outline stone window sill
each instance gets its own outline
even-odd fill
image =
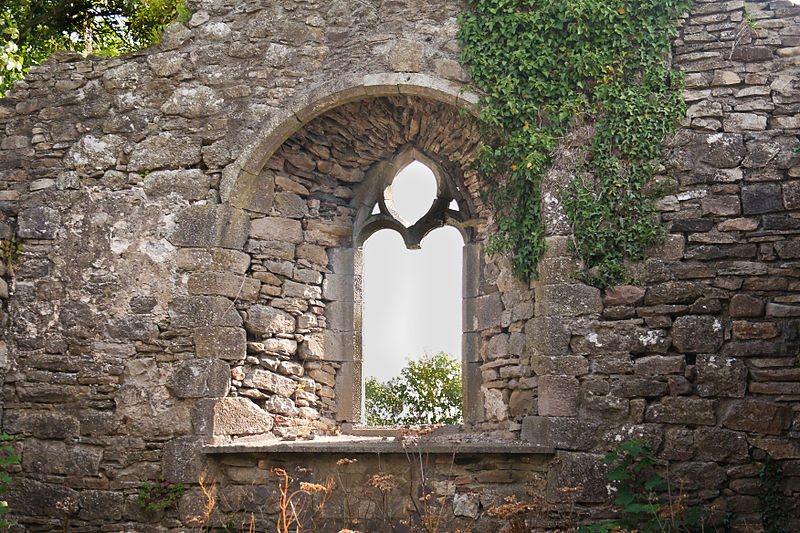
[[[311,440],[243,439],[222,443],[211,443],[203,446],[203,453],[211,455],[218,454],[289,453],[353,454],[357,453],[380,454],[394,454],[417,453],[468,455],[501,454],[536,455],[551,455],[555,453],[555,448],[540,446],[519,441],[503,440],[489,440],[484,437],[479,438],[472,434],[451,434],[444,437],[414,436],[399,436],[395,429],[395,436],[381,435],[345,435],[329,437],[319,437]]]

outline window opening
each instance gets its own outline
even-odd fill
[[[473,229],[481,224],[481,220],[470,218],[475,208],[448,173],[449,162],[440,162],[411,145],[400,149],[393,158],[377,163],[369,169],[351,204],[359,207],[354,222],[354,247],[349,251],[352,262],[347,261],[347,249],[335,262],[340,270],[337,275],[351,272],[353,277],[352,324],[353,344],[344,344],[342,376],[337,378],[337,417],[344,422],[354,422],[355,428],[367,422],[364,407],[364,377],[376,376],[382,382],[398,374],[410,358],[417,359],[431,352],[446,352],[454,356],[450,365],[457,377],[459,365],[463,385],[461,398],[451,413],[459,408],[466,422],[471,423],[482,419],[483,413],[480,391],[479,335],[475,328],[475,299],[478,295],[477,273],[481,262],[481,246],[473,241]],[[329,304],[335,335],[348,335],[337,311],[349,309],[344,299],[341,304]],[[452,340],[445,342],[426,340],[426,332],[450,330]],[[380,332],[381,326],[373,325],[382,313],[390,313],[385,322],[399,325],[396,331]],[[375,298],[370,287],[373,283],[399,293]],[[404,170],[424,169],[424,175],[415,186],[413,177],[400,177]],[[404,200],[406,185],[417,207],[409,209]],[[458,391],[457,380],[443,381],[442,389]],[[405,255],[422,264],[408,267],[402,260]],[[393,251],[375,253],[374,247],[381,248],[381,240]],[[411,298],[414,303],[402,305],[395,300],[400,297]],[[450,287],[449,295],[439,297],[435,290]],[[427,259],[423,244],[433,252],[434,259]],[[388,347],[376,345],[375,336],[383,339]],[[435,404],[441,396],[431,395],[428,404]],[[437,251],[449,259],[436,258]],[[408,340],[417,340],[416,344],[408,345]],[[424,311],[432,311],[433,315],[426,316]],[[372,272],[378,270],[377,278]]]
[[[400,171],[385,192],[387,207],[394,210],[397,217],[407,227],[413,225],[429,211],[437,196],[437,184],[436,179],[431,169],[416,159]]]
[[[463,240],[458,230],[452,227],[443,227],[430,233],[424,238],[420,249],[408,249],[397,232],[384,230],[376,232],[365,243],[363,249],[363,271],[362,374],[366,380],[373,377],[382,384],[401,375],[401,371],[411,361],[419,362],[425,354],[433,356],[441,352],[447,353],[456,364],[456,375],[461,373],[462,299],[462,254]],[[429,386],[432,381],[420,387],[422,392],[436,390],[434,405],[426,405],[426,411],[439,420],[448,413],[452,418],[453,413],[443,411],[446,404],[445,391],[437,390],[438,379],[436,388]]]
[[[444,351],[460,359],[461,349],[461,317],[462,253],[463,241],[457,229],[445,227],[431,233],[424,239],[420,250],[408,250],[397,232],[385,230],[377,232],[365,242],[363,254],[363,322],[362,326],[363,352],[363,375],[385,381],[399,374],[407,358],[417,360],[425,353]]]

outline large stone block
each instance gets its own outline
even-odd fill
[[[206,465],[205,457],[202,452],[203,440],[194,436],[185,436],[168,441],[164,446],[162,457],[162,472],[165,480],[174,483],[192,484],[197,482]]]
[[[250,219],[244,211],[227,206],[210,204],[212,205],[193,205],[186,208],[175,217],[175,226],[166,238],[175,246],[188,247],[221,248],[242,249],[248,236],[250,227]]]
[[[274,217],[263,217],[265,218],[253,219],[250,223],[250,237],[270,241],[287,242],[297,244],[302,243],[304,238],[302,227],[300,221],[288,218]]]
[[[484,330],[501,325],[501,316],[504,310],[500,293],[493,293],[488,295],[482,296],[475,298],[467,298],[463,300],[463,304],[462,319],[464,323],[464,331],[470,332]]]
[[[577,379],[569,376],[553,375],[543,375],[539,377],[538,384],[539,398],[538,400],[539,416],[575,416],[577,413],[577,407],[580,390],[580,385]]]
[[[198,401],[192,410],[192,424],[197,435],[249,435],[265,433],[271,430],[273,426],[273,417],[248,399],[241,397],[228,397],[216,399],[203,399]]]
[[[724,468],[720,466],[715,462],[708,462],[692,461],[678,463],[671,465],[669,475],[672,487],[680,487],[685,491],[694,491],[700,489],[716,490],[726,481],[727,476]]]
[[[763,299],[745,294],[736,294],[731,298],[729,311],[731,317],[761,317],[764,311],[764,303]]]
[[[525,332],[528,344],[534,352],[543,355],[562,355],[569,352],[569,344],[571,335],[563,319],[554,317],[536,317],[527,322],[525,328]]]
[[[104,326],[104,332],[108,338],[116,340],[129,341],[152,341],[158,337],[159,332],[158,328],[153,322],[152,318],[146,316],[132,315],[124,315],[119,317],[113,318]]]
[[[700,460],[710,461],[740,463],[748,461],[748,446],[747,439],[743,433],[717,428],[700,428],[694,431],[694,442],[697,450],[696,454],[696,458]]]
[[[25,446],[23,456],[23,467],[26,472],[45,474],[54,474],[74,476],[98,476],[102,452],[100,448],[76,444],[69,444],[59,441],[29,440],[25,440]]]
[[[716,402],[712,400],[687,398],[683,397],[665,397],[660,402],[649,405],[644,415],[647,422],[674,424],[699,425],[714,425],[716,420]]]
[[[705,397],[744,397],[747,385],[747,368],[743,361],[718,355],[698,355],[696,363],[696,369],[697,377],[695,382],[698,395]]]
[[[80,424],[77,418],[66,414],[56,413],[23,411],[14,409],[6,409],[3,418],[3,428],[6,433],[24,436],[31,436],[42,439],[69,439],[77,437],[80,433]]]
[[[249,254],[236,250],[221,248],[179,248],[175,253],[176,262],[179,268],[189,271],[228,271],[240,274],[244,274],[249,266],[250,262],[250,258]]]
[[[744,400],[730,405],[728,411],[725,415],[722,422],[725,427],[735,430],[772,435],[780,435],[791,426],[792,418],[791,408],[786,405],[754,400]]]
[[[242,320],[232,301],[226,298],[215,296],[193,296],[187,297],[181,296],[174,300],[169,312],[172,325],[176,327],[196,327],[219,326],[234,327],[241,326]]]
[[[62,512],[60,508],[64,502],[79,502],[79,493],[61,484],[47,483],[28,478],[20,477],[13,480],[13,488],[7,496],[9,507],[15,514],[31,516],[61,516]]]
[[[611,381],[611,395],[624,398],[639,397],[657,397],[665,395],[668,390],[668,385],[664,379],[652,379],[637,377],[622,376]]]
[[[258,174],[253,174],[241,170],[238,174],[230,173],[226,168],[220,188],[222,199],[229,198],[232,206],[258,213],[266,214],[270,212],[274,203],[275,177],[271,171],[263,171]]]
[[[246,333],[244,329],[240,327],[201,327],[194,330],[194,339],[197,358],[218,358],[226,360],[240,360],[245,358],[247,351],[247,344]]]
[[[498,421],[506,420],[508,417],[508,406],[505,401],[503,391],[499,389],[493,388],[482,387],[481,390],[483,394],[483,409],[486,414],[486,416],[489,420]]]
[[[586,375],[589,371],[589,363],[587,358],[582,356],[561,355],[551,356],[532,355],[530,364],[532,372],[537,375],[553,375],[557,374],[571,376]]]
[[[272,335],[282,333],[293,333],[295,329],[295,318],[290,314],[275,308],[259,304],[251,306],[247,310],[247,317],[245,321],[245,327],[248,332],[257,335]]]
[[[128,170],[134,172],[140,172],[148,170],[188,168],[194,166],[201,161],[201,139],[167,132],[163,132],[148,137],[136,145],[131,153],[128,163]]]
[[[327,331],[305,335],[303,340],[299,345],[299,355],[302,359],[307,360],[346,361],[352,361],[355,353],[354,336],[353,332],[347,332],[335,333]]]
[[[221,272],[202,272],[190,274],[187,284],[188,292],[194,295],[210,295],[223,296],[234,299],[248,301],[252,301],[257,298],[261,287],[261,282],[253,278]]]
[[[718,318],[706,315],[688,315],[679,317],[673,322],[672,333],[672,344],[679,352],[689,353],[716,352],[722,346],[724,329],[722,321]]]
[[[611,468],[602,464],[602,456],[594,454],[573,452],[559,452],[548,473],[547,482],[547,500],[556,502],[597,503],[608,501],[613,492],[613,487],[605,478],[605,473]],[[560,489],[571,489],[578,488],[578,490],[565,492]]]
[[[641,303],[645,295],[646,290],[645,288],[629,285],[619,285],[605,291],[604,303],[606,307],[609,307],[623,305],[635,305]]]
[[[537,317],[550,317],[557,316],[570,317],[594,314],[599,314],[603,307],[602,299],[600,290],[583,284],[558,284],[538,286],[535,290],[535,312]]]
[[[654,355],[640,358],[635,361],[634,372],[639,375],[644,375],[655,376],[671,374],[682,374],[685,367],[685,356],[666,356]]]
[[[73,168],[82,173],[89,173],[93,171],[109,169],[115,166],[123,146],[126,142],[124,137],[117,135],[106,135],[99,137],[91,134],[83,137],[71,147],[65,158],[65,163],[69,168]]]
[[[783,203],[781,185],[774,183],[760,183],[742,187],[742,210],[745,215],[768,213],[783,210]]]
[[[598,443],[598,427],[593,421],[578,421],[574,419],[559,417],[533,416],[526,416],[522,421],[521,439],[540,446],[569,450],[584,451],[592,448]]]
[[[196,169],[182,169],[150,172],[145,178],[143,184],[143,189],[149,198],[158,198],[172,195],[176,195],[188,201],[196,201],[204,199],[208,194],[210,186],[210,178],[202,170]]]
[[[79,498],[79,507],[78,518],[83,520],[102,521],[107,522],[119,520],[122,516],[123,508],[123,493],[119,492],[102,490],[81,490]]]
[[[297,387],[297,382],[291,379],[266,370],[256,369],[245,377],[243,384],[247,387],[256,388],[270,392],[282,397],[288,398],[293,394]]]
[[[199,359],[181,362],[167,384],[168,389],[176,396],[182,398],[222,397],[227,394],[230,384],[230,368],[229,364],[219,359]]]
[[[354,276],[346,274],[338,274],[326,273],[324,279],[322,286],[322,296],[325,300],[345,302],[354,302]]]
[[[743,140],[742,134],[736,133],[715,133],[706,136],[706,146],[700,146],[699,159],[703,162],[718,168],[735,168],[742,160],[746,154],[746,149]]]
[[[219,97],[213,89],[205,86],[189,87],[182,86],[175,89],[173,93],[161,107],[162,113],[169,115],[179,115],[188,118],[196,118],[210,116],[218,113],[224,103],[224,99]]]
[[[419,72],[424,58],[424,47],[422,43],[417,42],[404,39],[400,39],[394,45],[389,55],[389,64],[393,71],[398,72]]]
[[[22,238],[31,239],[55,239],[61,224],[61,220],[60,216],[56,210],[49,207],[31,207],[20,212],[18,216],[18,224],[17,235]]]
[[[341,247],[350,244],[352,239],[353,224],[350,220],[343,217],[337,217],[332,220],[308,220],[307,223],[306,233],[307,241],[314,244],[330,247]]]

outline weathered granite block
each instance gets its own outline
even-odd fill
[[[720,319],[712,316],[700,315],[688,315],[678,317],[674,322],[671,330],[673,346],[682,353],[714,352],[721,347],[723,340],[723,325]]]
[[[562,319],[553,317],[535,317],[526,323],[525,332],[528,344],[534,352],[544,355],[562,355],[568,353],[569,349],[570,333],[566,326],[566,322]]]
[[[223,296],[234,299],[248,301],[252,301],[257,298],[262,284],[257,280],[249,277],[220,272],[203,272],[201,273],[194,273],[190,275],[187,283],[187,287],[190,294],[197,295],[208,295]]]
[[[772,183],[762,183],[751,185],[743,186],[741,195],[742,201],[742,210],[745,215],[769,213],[783,210],[783,206],[782,193],[780,184]]]
[[[248,332],[257,335],[271,335],[281,333],[293,333],[295,329],[295,318],[287,312],[260,304],[250,306],[247,310],[247,317],[244,324]]]
[[[553,447],[559,449],[582,451],[590,450],[598,443],[597,425],[591,421],[577,421],[573,419],[560,417],[532,416],[526,416],[523,420],[520,438],[533,444],[545,447]]]
[[[169,390],[177,397],[184,398],[219,397],[227,395],[230,384],[230,366],[225,362],[219,359],[200,359],[181,362],[167,384]]]
[[[645,420],[649,422],[694,425],[714,425],[716,420],[716,402],[712,400],[696,399],[681,397],[666,397],[647,407],[645,414]]]
[[[250,219],[244,211],[227,206],[219,205],[192,205],[177,214],[174,227],[167,238],[173,245],[185,247],[228,248],[242,250],[250,230]]]
[[[744,396],[747,384],[747,369],[744,363],[738,359],[725,357],[720,355],[708,355],[704,354],[697,356],[696,368],[697,376],[695,383],[698,395],[705,397],[740,397]]]
[[[276,394],[285,398],[290,397],[297,387],[297,383],[291,379],[266,370],[257,369],[250,373],[246,376],[243,382],[246,387],[258,388]]]
[[[699,428],[694,431],[694,443],[696,447],[696,458],[703,461],[710,461],[740,463],[748,461],[749,457],[748,453],[749,449],[745,435],[739,432],[731,431],[719,428]]]
[[[597,314],[602,311],[603,305],[600,290],[583,284],[559,284],[555,285],[546,285],[535,287],[535,315],[544,317],[563,316],[577,316],[593,314]]]
[[[240,397],[228,397],[216,399],[202,399],[197,402],[192,410],[192,425],[196,434],[201,435],[250,435],[268,432],[273,426],[273,417],[248,399]]]
[[[577,413],[577,407],[580,390],[580,385],[577,379],[569,376],[553,375],[543,375],[539,376],[538,385],[539,394],[538,405],[540,416],[575,416]]]
[[[123,512],[123,500],[124,496],[122,492],[103,490],[84,490],[80,492],[79,503],[79,507],[78,518],[85,520],[98,520],[113,521],[121,519]]]
[[[247,350],[246,339],[246,333],[244,329],[240,327],[201,327],[194,330],[194,338],[196,353],[198,358],[218,358],[226,360],[236,360],[243,359],[246,355]]]
[[[175,298],[169,312],[172,325],[178,327],[196,327],[219,326],[232,327],[241,326],[242,319],[229,299],[216,296],[195,296],[185,297]]]
[[[31,472],[37,472],[41,474],[53,474],[75,476],[93,476],[98,475],[102,456],[102,448],[77,444],[67,443],[60,441],[46,441],[29,439],[25,443],[25,448],[22,460],[25,470]]]
[[[250,235],[252,238],[272,241],[287,242],[297,244],[303,242],[303,231],[300,221],[288,218],[274,217],[265,217],[251,220],[250,223]]]
[[[22,238],[41,239],[55,239],[61,224],[61,217],[57,211],[49,207],[33,207],[20,211],[18,221],[17,235]]]

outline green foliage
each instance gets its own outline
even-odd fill
[[[649,445],[636,441],[629,441],[620,444],[603,458],[602,462],[607,465],[615,464],[615,468],[605,475],[608,480],[616,482],[616,492],[615,504],[620,506],[620,518],[599,524],[579,527],[578,533],[591,533],[616,531],[620,529],[634,531],[641,533],[658,533],[685,532],[699,530],[702,526],[703,513],[696,507],[686,508],[683,504],[683,495],[672,495],[669,486],[654,469],[656,463],[651,456],[651,449]]]
[[[654,206],[657,190],[648,186],[661,155],[660,143],[686,109],[681,97],[682,75],[667,68],[666,58],[677,15],[689,7],[691,0],[471,0],[473,11],[461,15],[459,37],[463,58],[477,87],[483,91],[481,115],[486,142],[479,154],[478,168],[483,175],[494,179],[487,198],[495,210],[498,233],[489,240],[488,253],[511,252],[516,274],[523,279],[534,277],[545,244],[541,216],[540,180],[553,162],[552,150],[569,139],[570,132],[582,125],[594,125],[594,137],[587,145],[589,153],[562,199],[574,230],[573,252],[586,264],[583,280],[603,288],[624,278],[623,258],[643,259],[645,247],[657,243],[661,235]]]
[[[61,0],[0,0],[0,91],[0,98],[9,90],[15,81],[22,78],[30,66],[39,64],[51,53],[58,50],[70,50],[86,54],[95,53],[115,55],[143,48],[157,41],[160,34],[168,23],[177,18],[187,19],[188,13],[182,0],[76,0],[68,2]]]
[[[138,502],[140,507],[149,511],[154,512],[169,508],[176,507],[177,502],[184,493],[185,489],[182,483],[171,483],[163,479],[162,475],[159,473],[156,477],[153,483],[145,482],[140,486],[138,493]]]
[[[761,520],[765,533],[786,533],[786,513],[783,506],[783,496],[782,487],[783,475],[782,466],[770,456],[767,456],[766,460],[759,473],[759,493],[758,498],[761,511]]]
[[[17,242],[16,237],[14,236],[10,239],[6,239],[0,240],[0,260],[7,265],[10,266],[18,260],[22,249],[21,244]]]
[[[372,377],[365,381],[365,407],[367,423],[373,425],[458,424],[462,419],[462,389],[461,366],[459,362],[443,351],[432,355],[427,353],[417,361],[409,361],[401,371],[401,375],[383,383]]]
[[[12,445],[16,440],[16,436],[12,436],[5,433],[0,434],[0,496],[4,495],[7,491],[11,478],[10,474],[6,471],[6,467],[20,464],[20,457],[16,453]],[[6,520],[4,515],[9,512],[9,507],[6,501],[0,499],[0,528],[8,528],[12,523]]]

